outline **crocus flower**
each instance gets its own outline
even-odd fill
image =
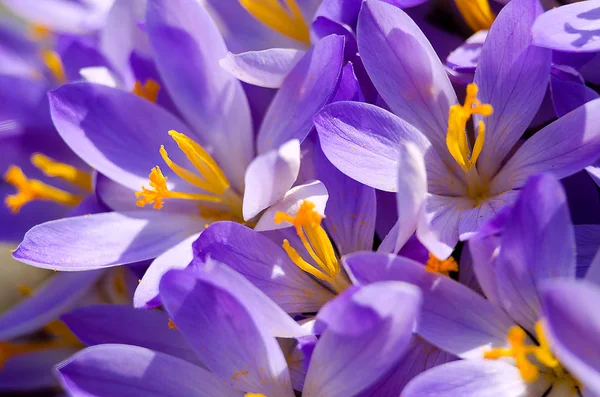
[[[218,62],[227,51],[214,22],[201,5],[191,0],[166,1],[156,0],[148,3],[146,28],[155,53],[155,61],[162,79],[182,115],[193,129],[178,118],[150,101],[120,90],[89,83],[68,84],[50,94],[52,116],[58,131],[71,148],[91,166],[120,186],[105,183],[107,178],[97,178],[96,192],[101,201],[120,212],[70,218],[39,226],[31,230],[14,254],[15,258],[32,265],[60,270],[88,270],[159,257],[146,274],[136,296],[136,305],[156,304],[158,281],[167,268],[186,266],[191,258],[191,243],[209,222],[220,219],[251,221],[265,209],[286,197],[290,206],[295,195],[310,194],[315,187],[297,188],[291,196],[284,196],[297,178],[299,166],[299,142],[310,132],[312,115],[328,101],[337,84],[343,56],[343,38],[332,36],[321,40],[298,64],[289,76],[274,100],[256,138],[258,155],[255,159],[255,143],[247,100],[239,83],[220,68]],[[154,207],[142,210],[135,206],[136,200],[139,207],[149,205]],[[183,168],[188,161],[194,168]],[[64,241],[76,242],[65,246]]]
[[[360,103],[334,103],[314,117],[323,150],[331,162],[343,172],[362,183],[386,191],[397,191],[398,150],[406,142],[414,142],[424,154],[427,167],[427,193],[422,206],[414,205],[412,194],[407,193],[406,212],[398,216],[416,220],[418,238],[438,257],[447,258],[459,238],[466,239],[485,220],[513,201],[528,176],[541,171],[553,172],[557,177],[566,177],[597,160],[600,144],[600,134],[595,126],[599,101],[589,102],[539,131],[519,147],[515,146],[537,111],[547,87],[550,64],[550,51],[531,45],[530,30],[534,20],[543,11],[536,0],[515,0],[502,9],[487,37],[473,84],[468,86],[465,104],[459,105],[452,87],[441,64],[423,34],[401,10],[378,1],[365,1],[359,18],[358,40],[362,58],[372,80],[382,97],[396,115],[374,106]],[[475,119],[476,139],[469,140],[465,126],[472,115]],[[399,179],[405,174],[400,169]]]
[[[289,369],[275,335],[286,333],[289,337],[298,332],[297,324],[239,274],[216,262],[208,261],[203,271],[197,272],[192,269],[170,271],[161,282],[161,297],[174,323],[208,370],[172,356],[136,346],[110,344],[91,347],[76,355],[59,366],[58,371],[62,384],[74,395],[114,396],[152,392],[159,395],[196,396],[294,396]],[[419,290],[404,283],[390,282],[349,290],[329,305],[318,318],[323,331],[311,354],[302,395],[357,396],[380,378],[402,357],[407,345],[420,302]]]

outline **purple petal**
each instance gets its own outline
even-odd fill
[[[600,99],[589,102],[564,116],[536,133],[521,146],[492,181],[491,188],[492,193],[500,192],[521,187],[529,176],[542,172],[549,172],[560,178],[568,176],[591,164],[597,159],[600,152],[600,130],[596,127],[600,121]]]
[[[460,397],[483,396],[505,397],[528,396],[542,396],[551,386],[552,381],[550,376],[542,373],[539,380],[532,384],[528,384],[523,380],[517,367],[509,363],[498,360],[464,360],[441,365],[430,370],[412,380],[403,391],[402,397],[426,397],[430,396],[443,397]]]
[[[341,73],[343,58],[344,40],[342,36],[331,35],[319,41],[296,65],[286,78],[274,99],[266,115],[258,135],[257,147],[259,153],[264,153],[269,150],[280,146],[291,139],[298,139],[301,143],[311,130],[313,123],[312,118],[330,99],[334,92]]]
[[[348,290],[335,300],[328,304],[332,310],[342,310],[344,314],[335,316],[334,323],[329,323],[327,328],[318,341],[311,358],[303,391],[307,395],[329,396],[333,397],[355,395],[371,386],[392,369],[405,352],[412,337],[412,329],[418,313],[421,301],[421,295],[417,288],[409,284],[390,281],[368,285],[356,290]],[[322,316],[329,317],[326,308],[318,317],[317,322]],[[361,321],[362,325],[358,331],[352,328]]]
[[[551,77],[551,83],[550,87],[555,111],[558,117],[561,117],[580,106],[599,97],[597,93],[592,89],[586,86],[580,74],[573,68],[566,66],[558,66],[554,65]]]
[[[364,2],[359,18],[358,27],[358,39],[360,54],[371,79],[382,97],[396,115],[415,126],[425,134],[439,153],[447,154],[445,141],[449,107],[457,102],[456,96],[444,69],[428,40],[409,16],[401,10],[389,4],[373,0]]]
[[[150,397],[182,396],[217,397],[243,397],[243,392],[237,391],[227,385],[213,374],[184,360],[141,347],[115,344],[107,344],[87,348],[57,366],[56,370],[63,387],[75,396],[123,397],[135,395],[142,395]]]
[[[480,204],[473,208],[463,212],[461,216],[459,227],[459,238],[463,241],[468,239],[487,221],[494,216],[496,216],[504,207],[509,206],[516,200],[520,192],[516,190],[508,190],[510,191],[505,191],[482,202]]]
[[[475,33],[460,46],[450,54],[446,60],[446,65],[456,72],[474,74],[480,57],[482,48],[488,33],[488,31],[483,30]]]
[[[103,272],[97,271],[92,272],[72,273],[60,273],[53,276],[44,284],[36,290],[34,294],[0,316],[0,340],[9,340],[36,331],[79,302],[90,290]]]
[[[423,265],[408,259],[387,254],[369,253],[357,253],[345,257],[345,265],[356,282],[363,284],[387,280],[394,280],[408,282],[419,286],[423,293],[423,306],[417,330],[420,335],[431,343],[440,348],[463,358],[481,358],[482,352],[493,346],[505,346],[507,330],[515,324],[504,311],[465,286],[447,277],[426,271]]]
[[[344,101],[350,101],[365,102],[365,100],[360,83],[355,73],[355,69],[352,63],[349,61],[343,69],[335,95],[331,102]]]
[[[502,236],[500,253],[495,267],[499,297],[506,310],[516,322],[526,329],[533,330],[534,325],[540,316],[540,305],[538,293],[539,283],[545,280],[556,278],[575,278],[575,239],[565,195],[558,181],[548,174],[533,177],[528,181],[507,220]]]
[[[62,219],[36,226],[27,233],[23,241],[13,254],[14,258],[33,266],[44,268],[68,271],[88,270],[136,262],[157,257],[168,249],[174,246],[196,231],[202,229],[205,223],[201,218],[148,211],[126,213],[118,213],[114,212]]]
[[[575,225],[574,228],[576,244],[577,244],[577,270],[576,274],[578,278],[584,277],[588,278],[587,273],[594,261],[594,259],[600,247],[600,225]]]
[[[113,180],[133,190],[138,190],[147,183],[150,170],[154,167],[164,163],[158,151],[163,144],[174,161],[181,164],[187,160],[175,143],[168,135],[168,131],[172,129],[192,137],[183,123],[159,106],[137,96],[114,88],[88,83],[74,83],[65,85],[49,94],[52,118],[61,136],[72,149],[92,167]],[[175,182],[189,189],[190,185],[180,179],[174,173],[168,173],[169,182]]]
[[[153,0],[147,7],[147,30],[152,47],[157,56],[156,61],[159,72],[180,111],[202,139],[200,143],[207,146],[213,151],[215,159],[222,168],[234,186],[242,190],[244,173],[254,154],[252,123],[248,103],[240,82],[219,66],[219,60],[226,56],[227,50],[222,37],[215,23],[201,4],[193,0]]]
[[[197,357],[178,331],[169,327],[167,314],[160,311],[135,309],[129,306],[113,305],[93,305],[77,309],[61,316],[61,320],[65,322],[69,328],[81,342],[88,346],[104,344],[121,344],[138,346],[183,359],[197,365],[201,365]]]
[[[598,14],[598,1],[586,1],[555,8],[541,15],[535,22],[532,29],[533,39],[534,44],[540,46],[562,51],[577,52],[596,52],[600,50],[600,45],[597,39],[598,29],[600,29],[600,18]]]
[[[213,373],[237,388],[274,396],[293,396],[287,364],[281,350],[269,328],[256,315],[243,297],[228,288],[237,288],[232,284],[227,288],[212,281],[210,277],[198,278],[190,271],[173,270],[163,277],[160,288],[163,302],[172,319],[201,359]]]
[[[600,298],[600,287],[587,281],[571,281],[558,281],[550,282],[542,288],[542,302],[546,320],[545,324],[553,351],[561,362],[586,388],[595,393],[600,393],[600,316],[598,315],[597,304]]]
[[[159,286],[162,276],[172,269],[182,269],[188,266],[193,258],[192,244],[199,237],[200,233],[195,233],[164,252],[153,261],[136,288],[133,300],[134,307],[147,309],[155,307],[160,305],[159,290]]]
[[[243,203],[243,215],[245,220],[249,220],[253,218],[266,208],[281,200],[297,179],[300,168],[300,144],[298,140],[294,139],[285,143],[280,147],[269,151],[258,156],[251,162],[246,171],[245,180],[245,187]]]
[[[386,111],[373,105],[355,102],[336,102],[328,106],[315,116],[314,120],[317,128],[322,149],[329,160],[341,171],[352,178],[366,185],[378,189],[392,192],[396,191],[400,143],[407,141],[414,143],[424,152],[430,147],[429,142],[416,128],[401,119]]]
[[[538,0],[515,0],[506,5],[498,15],[489,32],[483,47],[474,80],[479,88],[478,99],[483,103],[490,103],[494,109],[492,116],[484,118],[486,129],[485,143],[477,165],[479,172],[493,177],[501,163],[533,119],[544,97],[549,80],[551,57],[551,51],[531,45],[531,27],[536,17],[543,12]]]
[[[306,52],[301,50],[282,48],[273,48],[261,51],[253,51],[237,54],[228,53],[225,58],[221,59],[220,66],[236,78],[249,84],[269,88],[280,88],[285,78],[303,56]]]
[[[217,222],[205,230],[194,245],[194,250],[197,254],[197,258],[202,261],[209,257],[230,267],[244,276],[288,313],[306,313],[317,312],[323,304],[332,299],[334,295],[328,290],[295,265],[283,249],[268,238],[244,226],[231,222]]]

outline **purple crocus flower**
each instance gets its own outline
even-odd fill
[[[312,128],[311,118],[332,96],[341,70],[343,55],[343,38],[331,35],[317,43],[294,68],[273,101],[255,140],[247,101],[239,83],[220,68],[218,62],[227,51],[215,24],[201,5],[191,0],[153,0],[148,3],[146,27],[159,73],[185,122],[150,101],[120,90],[89,83],[68,84],[50,94],[52,116],[59,133],[71,148],[91,166],[108,178],[97,178],[95,189],[99,199],[117,212],[70,218],[38,226],[30,231],[14,254],[15,258],[34,266],[63,270],[87,270],[134,262],[158,257],[142,280],[136,296],[136,306],[156,305],[159,277],[169,268],[186,266],[191,258],[191,243],[209,222],[219,219],[232,219],[250,222],[266,208],[277,203],[288,209],[299,199],[323,194],[322,184],[312,183],[289,191],[299,172],[299,144]],[[181,167],[189,161],[194,165],[195,173]],[[151,205],[155,208],[140,209],[135,206],[137,193],[138,206]]]
[[[362,58],[372,80],[382,97],[396,115],[371,105],[358,103],[336,103],[328,106],[314,118],[323,150],[331,162],[343,172],[361,182],[381,190],[396,191],[400,182],[412,187],[416,180],[403,178],[424,178],[424,173],[405,172],[403,167],[416,168],[410,163],[419,156],[410,156],[398,172],[399,149],[406,141],[415,144],[424,155],[427,168],[427,195],[406,193],[405,213],[398,216],[414,220],[419,238],[438,257],[447,258],[459,238],[465,239],[476,230],[480,224],[513,200],[529,175],[543,171],[553,172],[557,177],[565,177],[594,162],[600,153],[600,134],[595,126],[599,101],[592,101],[568,114],[539,131],[517,149],[516,144],[534,116],[543,98],[548,82],[551,51],[531,45],[531,27],[535,18],[543,11],[536,0],[516,0],[509,3],[499,14],[486,39],[473,84],[468,87],[465,106],[458,105],[455,93],[438,58],[421,32],[403,11],[381,2],[365,1],[359,18],[358,40]],[[470,145],[465,128],[468,120],[473,114],[477,128],[476,138]]]
[[[264,295],[241,276],[218,262],[208,261],[202,270],[174,270],[165,275],[160,286],[162,299],[173,322],[207,369],[167,354],[136,346],[109,344],[90,347],[61,364],[57,370],[62,383],[72,395],[120,396],[150,392],[158,395],[239,396],[293,396],[293,380],[283,352],[275,337],[298,337],[302,332],[296,323]],[[384,375],[402,356],[407,346],[420,302],[419,290],[404,283],[388,282],[347,290],[323,310],[318,319],[322,332],[312,351],[302,391],[304,395],[359,396]]]

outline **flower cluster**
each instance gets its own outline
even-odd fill
[[[533,0],[0,0],[0,249],[0,392],[79,396],[318,397],[600,396],[600,259],[600,0],[572,1],[565,5]]]

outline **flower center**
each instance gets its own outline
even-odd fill
[[[283,35],[306,44],[310,44],[310,35],[309,28],[298,5],[295,0],[285,0],[285,6],[278,0],[239,0],[240,3],[252,16],[265,25]]]
[[[38,200],[52,201],[61,204],[69,206],[76,206],[83,200],[84,196],[74,194],[48,185],[36,179],[28,179],[25,175],[20,167],[13,165],[9,167],[4,176],[4,180],[17,188],[17,193],[6,197],[5,204],[14,214],[18,213],[23,206],[31,201]],[[65,181],[87,193],[91,193],[93,191],[91,174],[80,170],[70,165],[58,162],[48,157],[38,153],[34,153],[31,157],[32,164],[42,171],[46,176],[55,177]]]
[[[319,266],[316,267],[304,260],[300,255],[289,243],[286,238],[283,242],[283,247],[290,258],[299,268],[319,279],[328,282],[338,294],[350,284],[341,273],[341,269],[332,244],[327,234],[321,225],[322,218],[315,210],[315,205],[309,201],[304,201],[301,205],[295,217],[289,215],[280,211],[276,212],[274,220],[276,224],[287,222],[294,226],[297,234],[302,242],[304,247],[312,259]]]
[[[136,81],[133,89],[132,93],[153,103],[156,103],[161,86],[155,80],[151,79],[147,79],[143,85],[142,85],[140,81]]]
[[[482,30],[489,30],[495,18],[495,16],[489,4],[488,0],[454,0],[456,5],[464,20],[471,29],[476,32]]]
[[[167,178],[162,173],[160,166],[153,167],[149,175],[149,182],[150,188],[142,187],[142,191],[136,192],[138,206],[143,207],[148,204],[153,204],[153,208],[160,210],[164,204],[164,199],[168,198],[198,201],[225,205],[231,214],[236,215],[241,214],[241,199],[237,193],[230,188],[230,183],[222,170],[206,150],[200,145],[185,135],[176,131],[172,130],[168,133],[175,141],[180,149],[199,173],[192,172],[175,163],[170,159],[163,145],[160,149],[160,153],[167,166],[179,177],[192,185],[205,191],[207,193],[188,193],[171,191],[167,186]]]
[[[519,326],[514,326],[509,329],[507,339],[511,348],[495,348],[484,353],[484,358],[489,359],[498,359],[502,357],[513,357],[516,365],[519,370],[522,377],[527,383],[535,382],[539,377],[539,370],[538,365],[541,364],[552,369],[560,377],[564,376],[564,370],[559,362],[553,355],[544,332],[542,322],[538,321],[535,326],[535,330],[539,345],[525,345],[527,336],[524,330]],[[528,358],[529,354],[535,356],[539,364],[531,362]]]
[[[457,263],[454,258],[451,257],[445,260],[441,260],[439,259],[431,253],[429,253],[429,258],[426,264],[425,269],[430,272],[437,273],[441,274],[445,276],[449,276],[449,271],[457,272],[459,268]]]

